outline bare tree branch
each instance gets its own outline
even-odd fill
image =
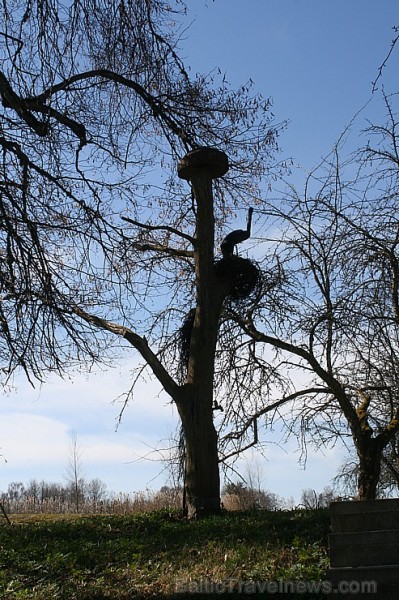
[[[180,388],[169,374],[156,355],[150,348],[145,337],[141,337],[132,330],[127,327],[106,320],[94,315],[90,314],[78,307],[75,307],[74,312],[81,318],[88,323],[94,326],[112,333],[125,339],[138,351],[150,367],[163,386],[166,392],[175,400],[179,400],[181,393]]]
[[[195,247],[195,240],[193,237],[170,226],[164,225],[155,225],[145,224],[127,217],[121,216],[121,219],[125,221],[135,225],[138,227],[152,231],[158,231],[156,230],[167,231],[190,242]]]
[[[380,78],[382,77],[383,71],[387,64],[392,54],[399,39],[399,35],[398,35],[393,38],[393,39],[389,50],[384,60],[380,66],[378,70],[378,73],[376,78],[372,83],[372,93],[376,92],[378,88],[377,89],[377,84]],[[394,33],[399,31],[399,27],[394,25],[393,29]]]

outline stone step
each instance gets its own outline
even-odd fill
[[[346,598],[346,600],[353,598],[353,600],[398,600],[399,596],[399,585],[388,586],[384,585],[380,585],[376,592],[357,592],[355,587],[352,587],[354,593],[349,593],[346,591],[339,592],[341,591],[335,589],[331,592],[332,593],[322,597],[328,600],[333,600],[341,598]]]
[[[334,502],[330,504],[331,525],[334,533],[343,533],[347,532],[385,530],[399,529],[399,499],[381,499],[383,500],[368,501]]]
[[[331,582],[333,589],[332,593],[327,597],[332,598],[338,598],[343,597],[361,599],[368,598],[368,600],[397,600],[399,597],[399,565],[386,565],[381,567],[374,566],[354,568],[347,567],[335,568],[331,568],[326,575],[326,580]]]
[[[399,511],[399,498],[392,498],[388,499],[382,499],[366,501],[353,500],[351,501],[335,501],[330,503],[330,511],[332,515],[337,514],[368,512],[376,511],[376,512],[396,510]]]
[[[330,563],[332,567],[352,567],[388,565],[399,565],[399,529],[388,531],[371,531],[339,533],[333,533],[329,535],[330,557]]]

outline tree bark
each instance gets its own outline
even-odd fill
[[[184,399],[178,405],[185,437],[186,450],[185,463],[185,489],[187,514],[191,518],[220,512],[220,484],[217,434],[213,423],[213,397],[215,353],[220,315],[225,293],[224,286],[217,281],[214,268],[214,210],[212,188],[212,179],[221,176],[227,169],[227,157],[219,151],[204,148],[193,151],[186,156],[180,165],[179,176],[190,180],[197,207],[194,253],[196,284],[196,311],[191,337],[187,376],[184,386]]]
[[[212,395],[203,394],[203,390],[196,388],[189,401],[186,410],[180,411],[185,439],[185,492],[187,516],[192,519],[220,512],[220,486],[217,433],[213,424]]]
[[[381,471],[382,453],[382,448],[377,439],[373,438],[366,438],[356,443],[356,448],[359,460],[358,489],[358,496],[359,500],[375,500],[377,496],[377,489]]]

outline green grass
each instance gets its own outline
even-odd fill
[[[145,513],[126,516],[82,516],[71,518],[29,516],[14,516],[12,528],[0,520],[0,598],[5,599],[47,600],[51,599],[80,600],[108,599],[129,600],[143,598],[176,598],[176,582],[192,585],[197,581],[225,582],[228,578],[244,582],[265,581],[322,580],[328,564],[327,554],[328,510],[300,511],[226,513],[191,523],[176,515],[165,512]],[[220,598],[224,597],[233,598],[234,594],[216,595]],[[212,597],[195,593],[194,598]],[[287,594],[284,598],[294,598],[295,594]]]

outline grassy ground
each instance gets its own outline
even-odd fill
[[[315,581],[322,580],[328,566],[327,549],[327,535],[329,527],[328,511],[297,511],[228,513],[194,522],[188,522],[178,516],[166,512],[146,513],[124,516],[57,517],[34,515],[30,516],[12,515],[13,527],[8,526],[5,519],[0,519],[0,599],[48,600],[53,599],[84,600],[105,599],[126,600],[149,598],[186,598],[194,591],[193,598],[233,598],[234,594],[221,594],[221,590],[251,593],[255,589],[250,582]],[[295,598],[296,594],[290,593],[280,597]],[[301,598],[322,597],[301,594]],[[273,593],[270,598],[280,598],[279,594]]]

